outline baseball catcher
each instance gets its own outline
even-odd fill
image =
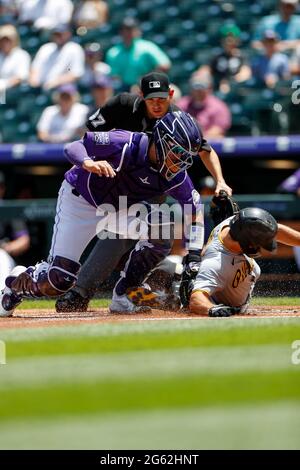
[[[169,194],[183,206],[189,205],[196,221],[201,209],[200,198],[186,172],[193,162],[193,156],[198,154],[202,138],[199,128],[189,114],[181,112],[168,113],[168,114],[155,125],[153,137],[150,141],[146,134],[119,130],[108,132],[86,133],[83,139],[66,145],[65,154],[74,166],[67,172],[59,193],[51,248],[47,262],[40,263],[6,279],[6,286],[0,296],[0,316],[10,316],[18,304],[26,297],[58,296],[66,292],[74,286],[80,267],[79,261],[82,253],[94,236],[110,223],[114,224],[116,213],[119,217],[114,227],[115,233],[127,234],[131,223],[140,227],[138,241],[133,249],[114,289],[110,312],[135,312],[137,308],[128,297],[127,293],[132,287],[140,285],[152,269],[169,254],[173,238],[160,237],[161,228],[171,222],[164,219],[164,212],[157,214],[155,208],[148,203],[140,204],[139,215],[129,216],[129,210],[132,206],[163,194]],[[190,230],[191,248],[201,246],[203,235],[200,227],[194,226]],[[126,198],[126,207],[121,206]]]
[[[137,132],[145,132],[151,138],[156,121],[170,112],[181,111],[172,101],[174,91],[170,85],[167,74],[159,72],[153,72],[143,76],[140,83],[141,95],[130,93],[121,93],[112,98],[100,109],[89,118],[86,125],[89,131],[96,132],[108,131],[112,129],[122,129]],[[80,270],[76,285],[64,295],[57,299],[56,308],[57,312],[68,311],[86,311],[90,300],[101,283],[107,280],[122,258],[127,256],[134,246],[134,240],[128,239],[116,239],[108,238],[104,240],[99,239],[92,251]],[[216,153],[202,136],[198,155],[216,182],[216,193],[223,189],[231,194],[231,189],[224,180],[219,159]]]

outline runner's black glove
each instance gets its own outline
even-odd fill
[[[240,307],[234,307],[228,306],[221,304],[220,304],[210,308],[208,313],[210,317],[227,317],[240,313]]]
[[[189,303],[190,296],[193,289],[194,281],[197,275],[200,268],[201,258],[201,253],[198,251],[191,251],[183,258],[183,270],[179,290],[180,300],[183,307],[188,307]]]

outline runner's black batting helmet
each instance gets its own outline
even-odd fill
[[[242,209],[230,222],[230,234],[233,240],[237,241],[241,246],[243,253],[251,257],[257,257],[261,256],[261,248],[271,252],[277,249],[277,244],[275,239],[278,228],[277,223],[273,216],[268,212],[259,208],[251,208]]]

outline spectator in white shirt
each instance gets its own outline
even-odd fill
[[[0,27],[0,90],[4,90],[18,85],[24,80],[28,79],[30,67],[30,57],[28,53],[19,47],[19,37],[16,29],[11,23]]]
[[[17,0],[19,15],[18,19],[19,23],[24,24],[24,23],[32,25],[37,29],[50,29],[60,24],[65,24],[70,23],[74,7],[72,0]]]
[[[72,84],[68,84],[60,87],[54,94],[53,99],[57,104],[47,107],[43,112],[37,125],[38,136],[41,141],[51,143],[62,143],[70,141],[80,137],[88,112],[88,108],[85,104],[78,103],[79,97],[76,87]]]
[[[84,52],[81,46],[71,40],[71,33],[69,25],[64,24],[55,27],[52,31],[52,42],[47,43],[40,47],[33,61],[31,70],[29,83],[33,87],[37,87],[41,86],[44,90],[49,90],[65,84],[77,81],[84,73]]]

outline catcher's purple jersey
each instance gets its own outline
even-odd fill
[[[117,210],[119,206],[119,196],[127,196],[128,206],[139,201],[150,201],[153,197],[167,193],[176,199],[181,205],[188,204],[193,204],[194,210],[197,211],[199,202],[199,196],[186,172],[179,173],[171,181],[167,181],[156,169],[152,168],[147,155],[148,141],[147,134],[118,130],[106,132],[87,132],[82,140],[78,142],[80,152],[87,155],[95,161],[107,160],[116,172],[115,178],[109,178],[88,172],[80,167],[74,166],[65,174],[65,178],[91,205],[98,206],[103,203],[112,204]],[[75,164],[76,159],[69,155],[67,157]]]

